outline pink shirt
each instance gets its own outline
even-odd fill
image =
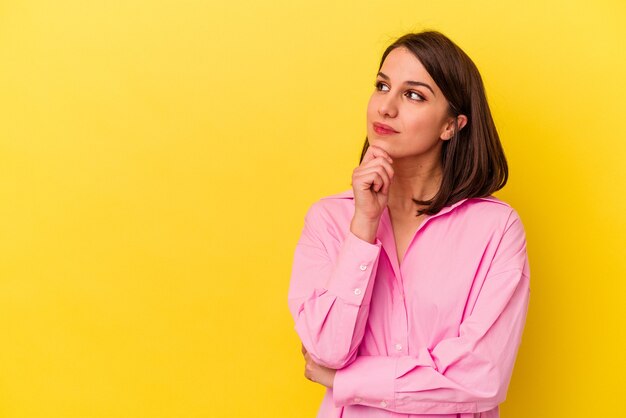
[[[394,238],[387,207],[383,212],[374,244],[356,237],[349,229],[354,212],[353,191],[348,191],[321,199],[312,205],[306,215],[303,231],[296,247],[288,297],[289,308],[295,321],[295,328],[304,346],[317,363],[337,370],[333,389],[326,390],[317,418],[419,417],[448,418],[499,417],[498,405],[505,399],[524,326],[530,294],[525,234],[518,213],[507,204],[493,197],[466,199],[444,208],[436,215],[426,216],[408,246],[402,264],[398,265]]]

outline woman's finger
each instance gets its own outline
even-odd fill
[[[362,161],[362,163],[364,163],[378,157],[382,157],[386,159],[389,163],[393,163],[393,161],[387,152],[384,150],[382,148],[370,145],[367,150]]]
[[[383,193],[387,194],[386,193],[390,184],[391,180],[387,172],[383,167],[379,166],[375,166],[359,170],[353,177],[353,182],[362,182],[371,186],[372,184],[381,186],[374,189],[374,191],[379,192],[383,187]]]
[[[372,160],[371,160],[366,163],[362,163],[357,169],[362,169],[362,168],[378,166],[379,165],[383,167],[386,171],[390,179],[391,178],[393,177],[394,171],[392,166],[389,162],[388,160],[383,157],[378,157]]]
[[[379,192],[381,188],[385,185],[385,181],[382,175],[377,170],[373,170],[370,172],[362,173],[357,175],[353,177],[353,184],[360,185],[360,190],[367,190],[371,189],[375,192]]]

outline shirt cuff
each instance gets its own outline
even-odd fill
[[[394,408],[395,389],[394,391],[397,358],[382,356],[361,356],[348,366],[336,371],[333,384],[333,399],[336,407],[354,404],[358,404],[387,409]]]
[[[336,263],[327,286],[329,291],[343,300],[348,303],[359,306],[363,304],[368,304],[371,299],[371,278],[375,276],[379,257],[382,246],[382,243],[377,237],[375,243],[366,242],[349,231],[348,232],[345,239],[340,248]]]

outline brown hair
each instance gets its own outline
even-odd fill
[[[426,31],[419,33],[409,33],[399,38],[385,50],[380,61],[379,70],[388,54],[396,48],[403,47],[413,53],[420,61],[447,99],[451,116],[466,115],[467,124],[459,131],[455,118],[454,136],[443,143],[441,157],[443,176],[439,191],[430,201],[413,200],[416,204],[428,206],[423,209],[419,209],[417,214],[435,214],[443,208],[466,198],[487,196],[505,186],[508,178],[508,166],[500,140],[487,101],[483,83],[479,71],[471,59],[454,43],[441,33],[434,31]],[[370,145],[366,137],[359,164]]]

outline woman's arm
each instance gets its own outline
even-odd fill
[[[338,371],[334,377],[333,394],[336,405],[362,404],[408,414],[434,414],[476,412],[492,409],[504,400],[524,327],[530,294],[529,273],[524,232],[520,220],[515,214],[502,238],[486,279],[471,313],[460,326],[458,337],[441,340],[432,350],[424,346],[417,351],[418,355],[397,357],[377,356],[360,356],[350,365]]]
[[[345,366],[355,359],[358,347],[363,337],[369,311],[369,305],[382,244],[377,238],[373,244],[358,237],[348,229],[342,242],[338,243],[327,233],[330,227],[328,219],[320,202],[311,206],[305,218],[305,224],[295,252],[288,297],[289,307],[295,322],[295,328],[305,348],[316,363],[329,368],[337,369]],[[339,246],[338,250],[329,251],[326,247]]]
[[[304,357],[305,361],[305,377],[310,380],[314,382],[318,383],[329,388],[333,388],[334,377],[336,373],[336,369],[327,368],[316,363],[311,357],[302,345],[302,353]]]
[[[366,152],[359,166],[353,170],[352,181],[354,196],[354,211],[350,226],[345,225],[346,231],[336,231],[337,223],[330,214],[324,211],[321,202],[313,205],[307,214],[303,231],[296,248],[289,292],[289,307],[296,323],[295,328],[312,359],[320,365],[335,369],[343,367],[353,361],[364,334],[378,261],[382,244],[376,235],[381,215],[387,204],[389,187],[393,177],[392,158],[381,148],[372,145]]]

